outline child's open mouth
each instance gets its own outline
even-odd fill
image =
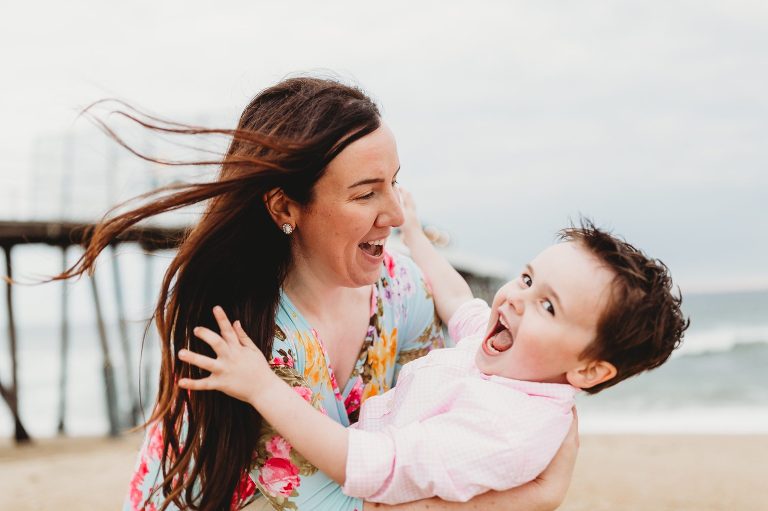
[[[503,352],[511,348],[514,343],[514,339],[509,329],[504,323],[504,319],[500,316],[495,327],[485,341],[486,350],[491,355]]]
[[[377,257],[381,255],[383,251],[383,247],[386,240],[382,239],[380,240],[372,240],[368,242],[363,242],[358,245],[363,251],[372,256]]]

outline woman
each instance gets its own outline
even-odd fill
[[[185,185],[156,192],[156,200],[105,221],[97,227],[82,259],[63,278],[91,270],[99,252],[128,227],[153,215],[208,200],[200,222],[187,234],[165,275],[154,316],[163,341],[158,400],[132,482],[125,509],[181,509],[219,510],[239,507],[254,499],[267,499],[274,509],[365,509],[364,503],[343,495],[337,485],[306,462],[249,407],[220,393],[186,393],[174,384],[181,377],[201,377],[200,371],[175,358],[181,347],[213,355],[192,333],[194,326],[216,327],[210,310],[217,304],[238,320],[263,352],[270,355],[275,371],[292,384],[301,395],[344,425],[354,421],[359,402],[394,385],[399,365],[443,344],[431,297],[418,269],[408,259],[387,255],[383,246],[392,228],[403,222],[395,180],[400,167],[393,134],[381,120],[376,105],[359,90],[330,80],[293,77],[263,91],[245,108],[236,131],[204,131],[233,137],[216,182]],[[506,509],[554,509],[564,495],[576,451],[572,440],[548,477],[509,492],[481,496],[466,505],[485,509],[498,503]],[[188,135],[202,131],[135,119],[151,129]],[[453,507],[436,499],[403,505],[402,509]]]

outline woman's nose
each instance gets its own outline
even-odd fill
[[[379,227],[399,227],[404,221],[404,215],[400,199],[400,195],[398,189],[393,187],[387,195],[387,199],[382,205],[382,209],[376,220],[376,225]]]

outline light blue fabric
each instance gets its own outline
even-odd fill
[[[334,420],[346,426],[355,421],[360,402],[368,395],[380,394],[393,387],[401,365],[445,344],[440,323],[436,317],[432,297],[418,267],[406,256],[386,254],[380,278],[372,288],[372,313],[367,334],[360,356],[344,389],[338,389],[321,339],[287,297],[282,295],[276,319],[277,326],[271,360],[274,369],[306,399]],[[275,509],[362,511],[362,501],[342,494],[340,486],[310,465],[265,424],[256,455],[256,467],[251,473],[251,478],[263,494],[256,498],[268,498]],[[160,453],[161,441],[158,427],[152,426],[148,430],[124,507],[125,511],[136,511],[160,480]],[[162,495],[155,494],[147,508],[158,507],[163,500]]]

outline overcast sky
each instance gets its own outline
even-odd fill
[[[83,128],[76,111],[102,97],[118,97],[170,119],[233,125],[241,109],[256,92],[295,71],[331,70],[362,85],[379,102],[398,139],[402,167],[401,182],[413,191],[424,219],[451,232],[456,250],[499,261],[512,271],[552,241],[554,232],[582,212],[668,263],[684,291],[768,287],[768,95],[768,5],[763,1],[532,2],[514,1],[367,2],[353,1],[134,1],[2,2],[0,14],[0,114],[0,219],[41,217],[40,204],[31,197],[60,183],[61,158],[42,146]],[[87,195],[88,182],[74,182],[73,193]]]

